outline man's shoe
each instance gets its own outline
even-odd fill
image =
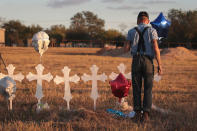
[[[145,112],[147,111],[143,112],[142,119],[141,117],[141,122],[144,123],[148,122],[150,120],[149,116],[149,112]]]
[[[141,111],[136,111],[136,113],[134,117],[131,119],[135,121],[134,122],[138,123],[139,122],[140,122],[142,116],[141,115]]]

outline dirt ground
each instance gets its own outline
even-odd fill
[[[0,130],[35,130],[40,131],[61,130],[78,130],[82,131],[105,130],[125,130],[129,131],[136,130],[196,130],[197,128],[197,51],[191,51],[181,47],[178,48],[161,50],[164,73],[160,82],[154,82],[153,93],[153,103],[157,106],[164,109],[168,109],[173,112],[169,114],[163,114],[153,110],[151,113],[151,121],[144,125],[139,125],[128,119],[118,118],[106,112],[106,109],[110,108],[114,108],[118,99],[112,95],[110,86],[109,85],[109,80],[104,83],[102,82],[98,82],[99,97],[97,101],[97,110],[93,111],[93,101],[90,97],[91,89],[91,82],[84,83],[83,81],[78,82],[78,84],[70,83],[71,87],[71,92],[73,97],[70,103],[71,111],[67,111],[67,105],[63,98],[64,94],[64,83],[57,85],[52,81],[50,82],[43,81],[43,90],[44,96],[41,101],[49,103],[50,109],[43,111],[38,114],[36,112],[36,107],[37,99],[35,98],[36,86],[36,81],[29,82],[26,78],[21,83],[17,82],[17,86],[16,97],[13,102],[13,111],[7,111],[7,104],[4,98],[0,95]],[[56,75],[63,76],[62,70],[66,65],[71,69],[70,76],[76,74],[81,77],[84,73],[89,74],[91,73],[89,68],[95,63],[99,68],[98,74],[104,73],[109,76],[113,72],[118,73],[117,67],[120,63],[124,63],[127,67],[126,72],[130,72],[131,63],[132,59],[128,57],[112,57],[112,55],[104,55],[106,56],[97,55],[101,49],[81,48],[49,48],[47,52],[43,55],[41,64],[45,67],[44,74],[51,72],[54,78]],[[26,76],[29,72],[36,73],[35,67],[40,63],[40,55],[32,48],[0,47],[0,51],[7,66],[12,63],[16,68],[14,74],[21,73]],[[132,89],[131,87],[129,95],[126,99],[131,106],[132,104]],[[1,61],[0,69],[2,73],[7,74]]]

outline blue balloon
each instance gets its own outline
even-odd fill
[[[153,21],[149,23],[153,26],[152,27],[156,29],[159,37],[163,37],[166,38],[168,34],[169,28],[171,24],[171,22],[167,20],[164,16],[162,12],[159,14],[159,16]]]

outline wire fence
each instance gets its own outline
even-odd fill
[[[106,46],[104,45],[112,45],[117,47],[121,47],[119,46],[123,47],[125,42],[126,41],[118,41],[102,40],[64,40],[63,42],[59,43],[51,42],[50,45],[52,47],[85,47],[89,48],[87,47],[92,48],[102,48]]]
[[[113,41],[107,40],[64,40],[64,41],[58,44],[59,43],[55,43],[51,42],[50,45],[52,47],[76,47],[97,48],[102,48],[106,46],[107,45],[109,45],[119,47],[123,47],[125,42],[128,42],[126,41],[117,41],[111,40]],[[189,49],[197,49],[197,41],[196,43],[194,42],[170,42],[164,41],[166,42],[159,41],[159,47],[162,48],[163,48],[179,47],[180,46],[185,47]]]
[[[56,41],[52,40],[51,41],[49,46],[52,47],[72,47],[89,48],[103,48],[108,45],[118,47],[123,47],[125,42],[128,42],[124,40],[115,41],[117,40],[63,40],[62,42],[58,43]],[[177,47],[181,46],[190,49],[197,49],[197,42],[175,42],[163,41],[159,41],[159,47],[162,48],[166,48]],[[28,40],[19,44],[13,43],[15,44],[10,44],[0,43],[0,46],[12,46],[27,47],[31,47],[32,45],[32,41],[30,40]]]

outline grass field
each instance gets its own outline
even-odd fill
[[[126,130],[130,131],[135,130],[153,130],[157,131],[164,130],[197,130],[197,57],[182,59],[170,58],[162,57],[164,72],[162,79],[159,83],[154,82],[153,95],[153,103],[159,107],[170,110],[174,113],[165,115],[155,111],[151,111],[151,121],[143,126],[138,125],[129,119],[116,118],[106,112],[106,109],[115,107],[117,99],[112,95],[108,80],[106,83],[98,82],[98,88],[100,97],[97,101],[97,110],[93,111],[93,101],[90,97],[91,89],[91,82],[84,83],[82,80],[78,84],[70,83],[73,98],[70,103],[71,111],[67,111],[66,103],[63,99],[64,93],[64,84],[57,85],[52,81],[49,83],[45,81],[43,83],[43,90],[44,96],[42,100],[50,105],[50,110],[43,111],[38,114],[36,112],[37,99],[35,98],[36,86],[36,81],[29,82],[26,78],[21,83],[17,82],[17,88],[16,97],[13,102],[13,111],[8,111],[6,102],[4,98],[0,95],[0,130],[37,130],[35,131],[44,130],[48,131],[53,130],[82,130],[86,131],[101,130]],[[63,76],[61,70],[66,66],[72,69],[70,75],[76,74],[81,77],[85,73],[89,74],[91,73],[89,69],[95,63],[99,68],[99,74],[104,72],[109,76],[113,72],[118,73],[117,67],[120,63],[124,63],[127,67],[127,72],[131,72],[131,58],[103,56],[97,56],[95,53],[101,49],[79,48],[51,48],[43,55],[42,62],[43,66],[45,67],[44,74],[50,72],[55,77],[56,75]],[[32,48],[19,48],[15,47],[11,48],[1,47],[0,51],[4,60],[6,65],[13,64],[16,68],[14,73],[16,74],[20,72],[26,76],[29,72],[36,73],[35,67],[40,63],[40,55]],[[132,106],[132,87],[127,99],[128,103]],[[6,73],[2,63],[1,63],[0,68],[2,73]],[[197,51],[192,51],[193,53],[197,53]]]

